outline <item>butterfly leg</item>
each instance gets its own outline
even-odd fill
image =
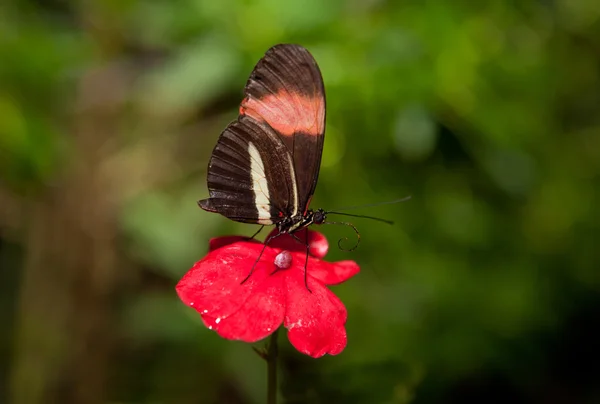
[[[248,238],[248,241],[253,239],[262,231],[265,226],[266,225],[261,225],[261,226],[252,236]]]
[[[244,284],[250,277],[253,273],[255,269],[255,268],[263,254],[269,242],[274,239],[285,233],[278,233],[272,236],[271,236],[265,240],[263,247],[260,253],[252,267],[251,270],[247,276],[240,284]]]
[[[311,293],[313,293],[312,292],[308,285],[307,280],[307,268],[309,255],[309,251],[310,247],[308,241],[308,231],[305,231],[305,240],[304,242],[298,238],[295,234],[290,234],[294,239],[305,246],[306,250],[305,262],[304,271],[304,281],[306,289]]]

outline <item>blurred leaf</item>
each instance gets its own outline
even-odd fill
[[[134,250],[139,257],[171,279],[178,280],[193,264],[204,256],[208,249],[208,243],[202,244],[199,234],[209,234],[217,219],[217,215],[202,215],[192,195],[175,198],[162,193],[155,192],[143,195],[130,203],[122,213],[123,227],[126,234],[130,235]],[[204,222],[198,221],[201,215]]]
[[[204,105],[210,100],[222,94],[232,78],[239,70],[239,56],[228,42],[217,36],[203,38],[180,49],[177,55],[164,66],[153,72],[144,79],[139,90],[139,96],[150,112],[162,115],[168,115],[176,111],[189,109]]]
[[[282,391],[287,403],[327,403],[333,401],[348,403],[408,403],[412,401],[414,385],[419,381],[420,377],[416,374],[404,363],[398,361],[390,360],[385,362],[348,364],[343,368],[333,369],[326,372],[314,372],[313,368],[307,364],[294,366],[294,371],[285,375],[282,387]]]

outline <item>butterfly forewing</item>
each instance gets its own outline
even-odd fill
[[[325,96],[323,80],[318,66],[311,54],[303,47],[296,45],[279,45],[271,48],[258,63],[251,75],[245,89],[246,95],[240,107],[240,115],[245,115],[267,123],[274,129],[291,154],[293,159],[298,190],[300,214],[304,213],[315,190],[319,172],[324,139],[325,121]]]
[[[325,116],[325,100],[323,82],[318,66],[308,51],[297,45],[277,45],[270,49],[258,63],[248,81],[238,119],[229,125],[221,135],[210,159],[208,171],[208,185],[210,198],[198,202],[203,209],[219,213],[233,220],[250,223],[275,224],[283,219],[305,214],[317,182],[324,138]]]

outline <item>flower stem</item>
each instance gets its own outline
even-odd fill
[[[278,350],[277,339],[279,330],[276,330],[271,336],[269,342],[267,354],[268,374],[267,397],[267,404],[277,404],[277,362]]]

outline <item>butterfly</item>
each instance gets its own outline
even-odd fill
[[[292,234],[313,224],[323,224],[326,219],[326,212],[321,209],[314,211],[309,206],[317,184],[325,135],[326,100],[323,79],[319,68],[313,56],[302,46],[290,44],[279,44],[269,49],[253,70],[246,84],[238,118],[227,126],[220,136],[211,156],[208,167],[208,188],[210,197],[199,201],[199,206],[206,211],[218,213],[234,221],[264,225],[275,225],[281,234]]]
[[[207,181],[209,193],[209,198],[198,201],[199,206],[206,211],[215,212],[235,221],[263,225],[251,238],[255,237],[265,225],[275,225],[279,232],[265,240],[263,251],[271,239],[287,233],[306,246],[305,281],[309,247],[307,238],[303,241],[293,234],[313,224],[331,223],[351,226],[357,234],[357,243],[351,250],[356,248],[360,239],[359,231],[351,223],[326,221],[328,213],[368,218],[391,224],[392,222],[378,218],[309,208],[317,184],[325,136],[326,101],[323,79],[317,63],[308,50],[299,45],[279,44],[269,49],[256,65],[246,84],[238,118],[229,124],[221,134],[209,160]],[[245,281],[251,276],[253,267]]]

